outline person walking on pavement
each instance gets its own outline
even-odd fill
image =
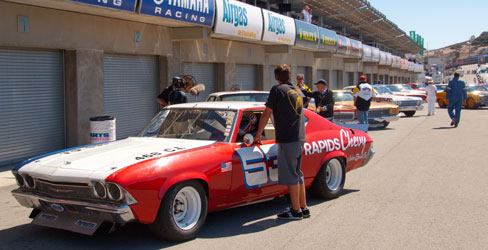
[[[288,65],[283,64],[276,67],[274,71],[275,79],[279,84],[272,87],[266,103],[266,108],[260,119],[259,124],[254,143],[261,143],[261,137],[268,120],[273,114],[278,152],[277,158],[278,164],[278,179],[279,185],[287,185],[292,207],[277,215],[278,219],[293,220],[297,220],[310,217],[310,211],[307,206],[304,178],[301,168],[303,147],[305,140],[305,128],[304,119],[303,96],[302,92],[295,86],[289,82],[291,69]]]
[[[315,84],[318,90],[311,92],[304,92],[302,91],[304,95],[310,98],[314,98],[315,103],[316,107],[316,111],[318,114],[332,122],[334,114],[334,105],[335,103],[332,91],[327,88],[327,82],[323,79],[319,79]]]
[[[433,84],[433,80],[432,79],[428,79],[426,83],[427,85],[426,90],[427,94],[428,108],[428,116],[435,115],[435,106],[437,97],[436,95],[437,91],[437,87]]]
[[[451,119],[451,126],[457,127],[460,121],[461,112],[462,106],[463,101],[467,99],[467,93],[465,89],[466,86],[464,81],[458,79],[460,75],[457,71],[452,79],[449,83],[445,90],[446,94],[446,98],[448,102],[448,108],[447,106],[449,116]]]
[[[354,104],[356,107],[356,111],[357,117],[359,121],[359,124],[368,124],[368,113],[370,106],[372,100],[375,95],[374,89],[368,82],[366,76],[361,75],[359,79],[359,83],[353,91],[354,100]]]
[[[297,79],[297,83],[296,86],[304,93],[309,92],[307,93],[311,93],[312,92],[310,88],[304,83],[304,75],[302,74],[297,74],[296,81]],[[309,99],[308,97],[304,99],[304,108],[308,108],[308,105],[310,101],[310,97]]]

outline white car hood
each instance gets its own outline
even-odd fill
[[[107,143],[88,145],[85,147],[64,150],[59,152],[33,161],[23,166],[18,169],[19,173],[27,173],[36,178],[40,178],[52,181],[85,182],[92,180],[104,180],[111,174],[133,164],[152,158],[164,156],[178,152],[211,145],[216,141],[208,141],[173,139],[131,137],[123,140]]]
[[[399,101],[416,100],[423,100],[419,97],[402,96],[387,94],[378,94],[375,96],[385,98],[392,98],[393,101]]]

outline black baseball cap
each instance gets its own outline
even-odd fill
[[[327,85],[327,81],[323,80],[325,79],[320,79],[315,83],[314,84],[314,85],[323,84],[323,85]]]

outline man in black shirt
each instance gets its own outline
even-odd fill
[[[313,97],[315,102],[316,108],[316,112],[323,117],[331,121],[333,120],[334,110],[334,106],[335,102],[333,96],[333,92],[327,88],[327,83],[324,79],[319,79],[315,84],[318,90],[311,92],[302,92],[308,97]]]
[[[306,201],[304,179],[301,169],[301,164],[303,147],[305,140],[305,133],[303,101],[303,94],[298,88],[289,82],[290,78],[290,67],[284,64],[277,67],[274,71],[275,78],[278,84],[272,87],[266,103],[266,108],[260,119],[257,133],[254,141],[261,144],[261,136],[269,118],[273,114],[276,137],[276,141],[278,148],[278,180],[279,184],[288,186],[288,189],[292,206],[284,212],[278,215],[278,219],[297,220],[310,217],[310,212],[306,205]]]

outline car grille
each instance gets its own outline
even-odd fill
[[[400,105],[398,106],[417,106],[417,100],[404,100],[406,101],[401,101]]]
[[[368,115],[369,118],[379,117],[386,116],[390,116],[390,112],[389,109],[380,109],[378,110],[369,110]]]
[[[85,183],[77,183],[55,182],[48,181],[46,180],[38,179],[36,182],[36,186],[35,191],[49,197],[61,199],[80,200],[95,200],[92,187]]]

